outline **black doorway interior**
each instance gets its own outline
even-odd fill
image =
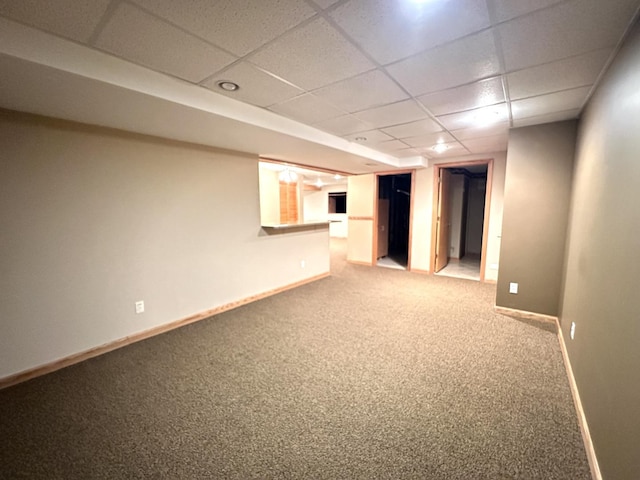
[[[408,263],[409,251],[410,209],[411,199],[411,173],[404,174],[384,175],[378,176],[378,266],[397,266],[396,268],[407,268]]]

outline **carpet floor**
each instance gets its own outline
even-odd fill
[[[553,333],[492,312],[496,287],[478,282],[345,264],[343,242],[333,244],[332,276],[0,391],[0,478],[57,479],[448,479],[496,479],[587,480],[590,474],[557,338]]]

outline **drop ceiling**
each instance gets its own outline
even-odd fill
[[[271,158],[354,173],[425,165],[428,159],[487,154],[507,150],[508,128],[577,118],[639,11],[640,0],[465,0],[195,0],[91,0],[3,0],[0,7],[0,68],[0,107],[14,109],[237,150]],[[236,92],[226,92],[217,86],[223,80],[239,84]],[[432,148],[443,143],[440,153]]]

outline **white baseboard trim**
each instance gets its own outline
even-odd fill
[[[303,285],[330,276],[330,271],[322,274],[271,290],[201,312],[191,316],[164,324],[145,331],[134,334],[85,351],[79,352],[55,361],[5,377],[0,379],[0,390],[55,371],[131,344],[166,332],[210,317],[246,304],[254,302],[268,297]]]
[[[565,367],[569,381],[570,387],[576,410],[585,448],[593,480],[602,480],[602,476],[595,451],[584,411],[568,354],[562,331],[558,322],[558,338],[564,362]]]

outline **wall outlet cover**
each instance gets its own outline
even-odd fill
[[[509,293],[512,294],[517,294],[518,292],[518,283],[512,282],[509,285]]]

